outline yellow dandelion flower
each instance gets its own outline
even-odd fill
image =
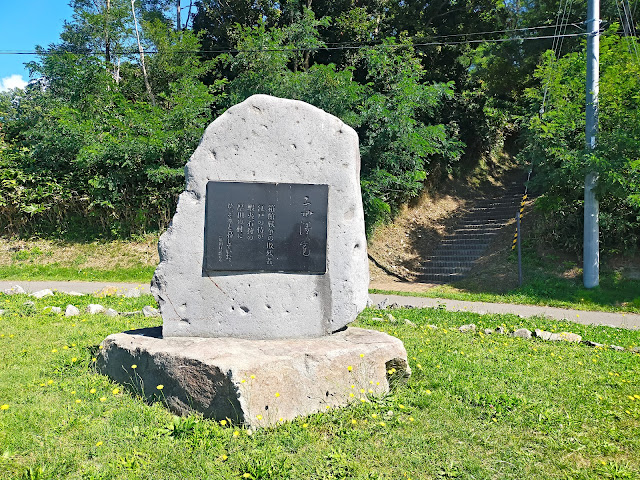
[[[131,365],[132,370],[133,369],[136,369],[137,368],[137,364],[135,364]]]
[[[227,455],[223,455],[225,454],[221,455],[220,459],[223,461],[226,461],[228,459]]]
[[[54,383],[54,381],[52,380],[48,380],[47,383],[48,384],[50,385]]]
[[[95,388],[91,388],[89,392],[92,394],[96,393],[96,389]]]
[[[628,395],[627,398],[628,398],[632,401],[636,399],[632,396],[632,395]]]
[[[0,406],[0,410],[7,410],[11,407],[7,404],[4,404]]]
[[[100,446],[104,443],[101,441],[100,441],[96,443],[96,446]]]
[[[371,416],[373,417],[371,418],[375,418],[373,419],[377,418],[377,414],[375,413],[374,412]]]
[[[640,395],[636,394],[633,395],[635,399],[640,399]]]
[[[275,395],[276,398],[280,397],[280,393],[278,392],[276,392]]]
[[[243,379],[239,382],[241,383],[245,383],[246,381],[247,380]]]
[[[379,425],[383,427],[386,425],[384,421],[380,421],[382,422],[379,422]]]
[[[158,386],[157,384],[156,389],[161,390],[165,387],[161,384],[159,385]]]
[[[54,353],[58,352],[58,350],[54,348],[54,349],[51,350],[52,353]]]
[[[102,402],[106,401],[106,397],[102,397],[98,400],[100,400],[100,402]]]
[[[352,384],[350,387],[351,389],[355,389],[355,385]]]
[[[402,404],[400,404],[397,406],[401,409],[403,409],[406,407]]]
[[[74,391],[71,391],[72,396],[73,395],[77,394],[76,393],[75,389]]]
[[[360,393],[365,393],[365,389],[361,388],[363,389],[360,389]]]
[[[258,415],[256,416],[257,420],[262,420],[263,416],[262,418],[262,415]]]
[[[72,363],[77,361],[77,358],[75,357],[74,356],[71,360]]]
[[[233,433],[234,438],[235,437],[238,437],[240,434],[241,433],[237,430],[236,429]]]
[[[251,379],[255,379],[256,378],[255,375],[251,375],[250,377]]]
[[[244,473],[243,476],[243,478],[255,478],[249,473]]]
[[[74,343],[73,342],[71,346],[73,347],[76,347],[76,344]]]
[[[80,399],[76,399],[75,402],[76,403],[81,403],[81,400]]]
[[[432,394],[431,390],[427,389],[426,391],[425,389],[425,393],[426,395],[430,395]]]
[[[354,397],[355,396],[354,393],[350,393],[349,395],[350,397]]]
[[[360,400],[363,404],[364,403],[367,401],[366,398],[362,397],[361,396]]]
[[[363,353],[361,353],[360,356],[362,358],[364,358],[365,354]]]
[[[392,368],[386,372],[390,375],[391,375],[395,373],[396,371],[396,369],[394,368]]]
[[[113,395],[117,395],[120,391],[120,389],[118,388],[114,388],[112,391]]]
[[[347,366],[347,369],[350,373],[353,369],[353,367],[351,366]]]
[[[96,356],[95,358],[94,356],[92,359],[92,362],[96,362],[97,360]]]
[[[631,414],[631,412],[629,410],[625,410],[625,413],[629,414],[630,416]]]
[[[372,389],[368,389],[368,393],[373,394],[374,392],[374,390]]]
[[[306,424],[305,422],[302,426],[302,428],[307,428],[308,426],[307,422]]]
[[[412,417],[410,417],[408,418],[410,422],[413,422],[414,420],[414,418]]]
[[[421,370],[422,368],[421,364],[417,364],[417,366],[416,364],[417,368]]]
[[[278,421],[281,422],[283,422],[283,418],[281,416]]]
[[[223,421],[222,419],[219,423],[223,426],[225,426],[227,423],[227,421],[223,419]]]
[[[353,425],[357,424],[357,420],[355,419],[351,419],[351,422]]]

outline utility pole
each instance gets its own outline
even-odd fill
[[[593,152],[597,144],[598,120],[599,63],[599,49],[600,9],[599,0],[588,0],[587,17],[587,53],[586,76],[586,153]],[[592,288],[599,285],[599,204],[594,193],[598,178],[597,172],[592,172],[587,173],[585,180],[584,203],[584,229],[583,252],[583,283],[586,288]]]

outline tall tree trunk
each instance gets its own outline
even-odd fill
[[[182,29],[181,22],[181,0],[176,0],[176,31],[180,31]]]
[[[144,51],[140,41],[138,26],[135,10],[135,0],[131,0],[132,10],[133,15],[138,47],[140,55],[141,66],[143,74],[146,89],[150,99],[151,103],[155,106],[155,99],[151,88],[146,70],[144,58]]]

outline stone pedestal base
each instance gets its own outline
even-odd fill
[[[357,401],[372,395],[379,395],[388,391],[390,381],[406,379],[410,374],[405,348],[400,340],[378,331],[352,328],[327,336],[311,339],[267,340],[251,340],[231,338],[162,337],[162,327],[132,331],[111,335],[104,340],[97,361],[98,369],[114,380],[141,394],[149,400],[161,400],[176,414],[186,414],[196,411],[209,418],[220,420],[227,418],[234,422],[257,426],[265,426]]]

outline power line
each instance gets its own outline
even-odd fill
[[[526,41],[586,36],[585,32],[558,35],[526,36],[492,39],[473,39],[457,41],[436,41],[402,44],[370,44],[330,46],[311,48],[287,48],[249,49],[220,49],[175,51],[170,53],[156,50],[144,50],[148,54],[155,54],[172,55],[179,54],[240,53],[262,53],[285,52],[300,52],[326,50],[332,51],[341,50],[355,50],[375,47],[391,49],[413,47],[446,46],[487,43],[502,43],[514,41]],[[84,56],[103,55],[106,53],[102,51],[71,52],[67,51],[14,51],[2,50],[0,55],[79,55]],[[139,54],[135,50],[111,52],[112,54],[126,56]]]

